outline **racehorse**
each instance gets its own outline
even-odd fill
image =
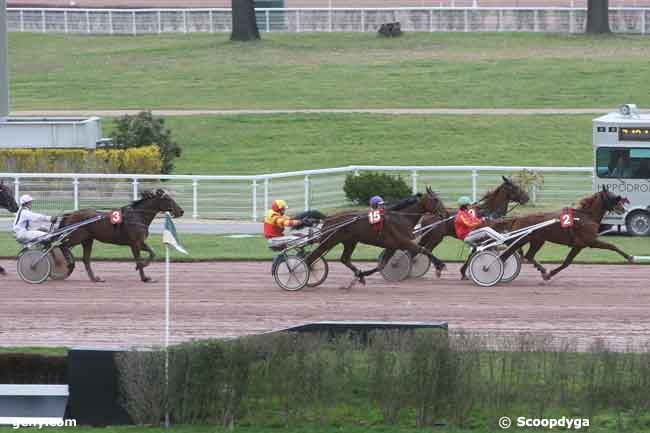
[[[611,250],[620,254],[630,263],[634,263],[634,258],[624,252],[614,245],[597,239],[601,222],[605,214],[610,211],[620,214],[625,213],[625,204],[630,202],[625,198],[615,194],[603,187],[601,191],[585,198],[580,201],[578,208],[572,209],[573,217],[572,227],[563,228],[559,222],[535,231],[514,244],[502,257],[503,262],[516,250],[529,242],[530,246],[524,257],[540,271],[544,280],[549,280],[555,275],[570,265],[576,256],[586,247]],[[561,265],[549,272],[539,263],[535,259],[536,254],[546,241],[571,247],[570,251]],[[561,213],[540,213],[517,217],[495,222],[494,227],[509,227],[512,231],[560,217]]]
[[[436,193],[427,187],[425,194],[417,194],[387,208],[381,230],[377,230],[369,221],[369,217],[366,213],[352,212],[347,212],[330,216],[326,218],[321,229],[322,233],[327,233],[324,238],[319,240],[319,246],[305,259],[308,266],[324,255],[339,243],[343,243],[344,248],[340,261],[354,273],[355,277],[347,288],[352,288],[357,281],[365,285],[365,277],[381,270],[397,249],[406,250],[413,254],[422,253],[427,255],[440,272],[445,265],[413,240],[413,227],[425,213],[441,214],[445,212],[445,208]],[[352,254],[358,242],[386,249],[382,260],[377,267],[367,271],[362,271],[354,266],[351,261]],[[328,229],[341,225],[339,229],[333,229],[328,233]]]
[[[15,200],[11,191],[11,187],[3,182],[5,181],[0,181],[0,207],[4,208],[13,213],[17,212],[19,208]],[[0,265],[0,275],[6,275],[6,271]]]
[[[486,193],[472,208],[478,216],[493,219],[500,218],[506,215],[508,211],[509,202],[515,202],[519,204],[526,204],[529,200],[529,196],[526,191],[507,177],[502,176],[503,183],[493,190]],[[457,238],[454,225],[454,219],[450,218],[436,226],[422,237],[418,243],[429,251],[431,251],[442,241],[445,236],[452,236]],[[437,219],[433,217],[425,217],[421,223],[422,227],[435,223]],[[461,268],[461,279],[466,279],[466,271],[469,261],[469,257]],[[455,215],[457,210],[448,210],[449,215]]]
[[[121,223],[113,224],[110,219],[109,212],[98,212],[93,209],[84,209],[63,216],[60,228],[80,222],[99,215],[104,215],[105,217],[93,223],[88,224],[77,229],[63,243],[63,247],[69,249],[79,244],[83,246],[83,261],[89,278],[94,282],[104,281],[92,272],[90,259],[94,239],[104,243],[123,245],[129,245],[136,262],[136,267],[143,282],[148,282],[152,280],[144,274],[144,269],[155,258],[155,253],[145,241],[149,233],[148,227],[159,212],[169,212],[175,217],[183,216],[184,211],[170,196],[165,190],[159,189],[155,191],[142,191],[140,199],[120,209],[122,217]],[[141,260],[140,254],[141,250],[148,252],[150,256],[145,261]]]

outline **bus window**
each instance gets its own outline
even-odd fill
[[[640,179],[650,179],[650,149],[646,148],[619,148],[603,147],[597,149],[596,162],[596,168],[597,176],[601,178]]]

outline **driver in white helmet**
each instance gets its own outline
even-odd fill
[[[23,243],[28,242],[43,235],[45,230],[40,229],[38,224],[43,223],[55,223],[57,218],[33,212],[31,210],[33,199],[29,194],[24,194],[19,198],[20,208],[17,213],[14,222],[13,229],[17,241]]]

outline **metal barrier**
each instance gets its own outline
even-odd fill
[[[368,171],[388,172],[400,176],[410,185],[413,192],[423,191],[428,184],[440,194],[444,202],[453,203],[459,195],[470,194],[475,200],[489,189],[501,184],[501,175],[511,176],[526,170],[541,174],[544,179],[542,189],[530,184],[531,201],[539,207],[564,206],[590,193],[593,185],[593,169],[589,167],[524,167],[502,166],[348,166],[337,168],[245,176],[145,175],[4,173],[0,173],[0,178],[14,183],[14,192],[17,199],[21,193],[29,193],[34,197],[36,210],[52,214],[83,208],[109,209],[122,206],[138,198],[140,191],[150,188],[163,187],[174,192],[176,200],[191,218],[260,221],[274,198],[282,198],[288,201],[292,211],[312,208],[331,210],[350,205],[342,191],[346,176]],[[6,210],[0,210],[0,216],[9,215]]]
[[[256,8],[258,27],[263,32],[375,32],[382,23],[399,21],[403,31],[432,32],[524,32],[583,33],[586,23],[586,8],[570,7],[503,8],[485,7],[401,7],[389,8]],[[8,8],[8,30],[15,32],[69,33],[90,34],[122,34],[201,33],[231,32],[231,10],[227,8],[197,9],[92,9],[66,8]],[[650,8],[619,8],[610,8],[610,25],[613,32],[646,34],[650,32]]]

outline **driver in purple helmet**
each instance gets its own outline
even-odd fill
[[[370,223],[377,232],[381,231],[383,227],[384,211],[384,201],[382,197],[377,195],[370,198],[369,204],[370,206],[368,217]]]

